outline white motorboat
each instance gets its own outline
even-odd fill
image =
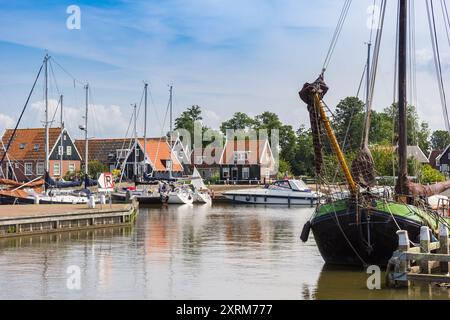
[[[262,188],[244,189],[227,191],[223,193],[226,198],[234,202],[240,203],[274,205],[304,205],[313,206],[319,202],[319,195],[308,188],[302,180],[281,180]]]
[[[168,194],[167,201],[168,204],[192,204],[194,200],[194,198],[192,192],[185,188],[179,187],[174,190],[169,192]]]

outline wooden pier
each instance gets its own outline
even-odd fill
[[[439,228],[439,241],[435,242],[430,242],[430,229],[426,226],[421,227],[420,238],[420,245],[415,247],[410,247],[410,242],[407,231],[401,230],[397,231],[399,242],[398,250],[394,252],[393,256],[389,261],[386,271],[386,283],[388,287],[407,287],[416,282],[429,283],[450,284],[449,265],[450,261],[449,246],[449,231],[447,226],[441,224]]]
[[[57,205],[53,204],[47,205],[6,205],[0,206],[0,238],[27,235],[86,229],[128,225],[133,223],[137,214],[137,202],[129,204],[117,204],[97,205],[96,208],[90,208],[86,205]]]

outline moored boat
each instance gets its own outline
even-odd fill
[[[290,205],[313,206],[319,202],[319,195],[308,188],[302,180],[295,180],[291,179],[289,180],[282,180],[274,182],[274,183],[263,188],[258,188],[235,190],[226,191],[223,194],[226,198],[234,202],[253,204],[278,205]]]

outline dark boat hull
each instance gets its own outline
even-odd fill
[[[370,210],[364,209],[359,211],[359,223],[357,223],[357,213],[354,206],[350,206],[346,209],[341,211],[333,212],[313,218],[311,222],[311,229],[320,252],[323,258],[327,264],[340,265],[351,265],[356,266],[373,265],[385,266],[398,246],[398,238],[396,231],[400,229],[407,230],[410,240],[417,242],[419,238],[421,223],[408,218],[395,216],[375,208]]]

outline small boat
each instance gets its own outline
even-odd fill
[[[192,204],[194,200],[194,199],[193,195],[191,191],[185,188],[181,187],[176,187],[173,191],[169,191],[167,199],[167,203],[170,204]]]
[[[259,188],[236,190],[227,191],[223,193],[226,198],[235,202],[241,203],[275,205],[306,205],[313,206],[319,202],[319,195],[308,188],[302,180],[288,179],[290,180],[281,180],[274,182],[274,183],[263,188]]]
[[[137,189],[133,187],[134,188],[125,188],[119,191],[111,193],[111,195],[114,202],[131,202],[134,198],[141,204],[160,204],[164,202],[164,196],[160,193],[153,190],[149,190],[146,188],[141,189]]]
[[[211,204],[212,204],[212,199],[210,195],[209,190],[196,190],[194,193],[194,202],[198,203]]]
[[[191,183],[194,190],[194,202],[199,203],[208,204],[212,204],[212,199],[210,195],[210,191],[206,186],[204,183],[203,179],[200,174],[196,167],[194,167],[193,174],[191,178]]]

